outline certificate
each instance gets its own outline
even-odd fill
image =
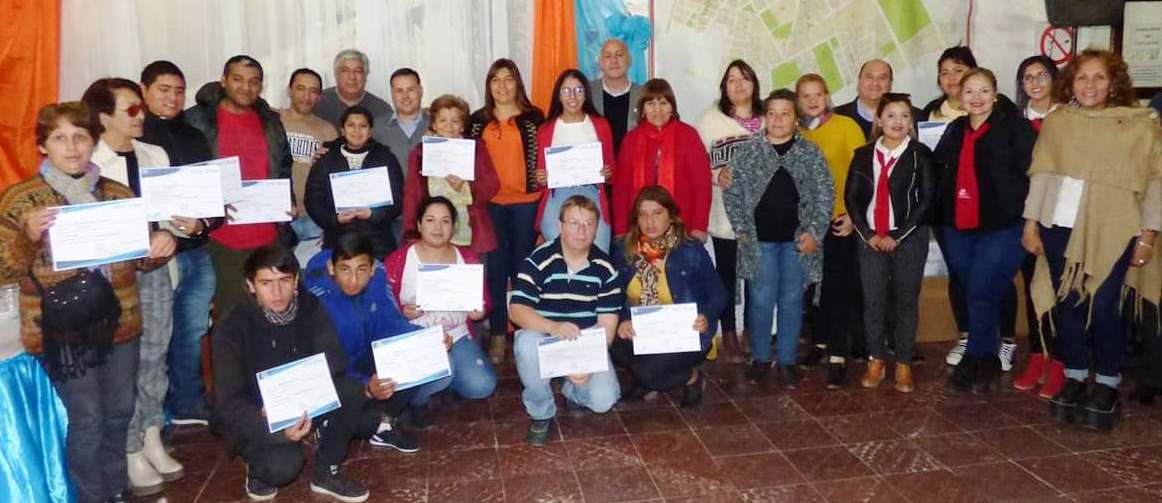
[[[1127,65],[1129,74],[1135,87],[1162,87],[1162,6],[1154,2],[1125,2],[1124,13],[1124,27],[1122,31],[1122,54]]]
[[[377,375],[379,379],[392,378],[396,383],[396,392],[450,376],[451,370],[447,350],[443,342],[444,329],[439,325],[401,335],[373,341],[371,347]]]
[[[948,123],[936,121],[924,121],[918,123],[918,139],[931,150],[935,150],[942,136],[948,125]]]
[[[331,189],[336,213],[364,208],[376,208],[393,205],[393,198],[387,167],[374,167],[347,171],[330,174]]]
[[[602,145],[599,141],[581,144],[547,147],[545,151],[545,157],[549,188],[554,188],[587,185],[606,182],[601,172],[604,164]]]
[[[699,333],[692,328],[698,315],[696,302],[670,305],[641,306],[631,307],[632,325],[634,330],[633,345],[635,355],[701,351],[701,341]]]
[[[567,340],[556,337],[545,337],[538,344],[538,359],[541,379],[548,379],[561,376],[601,372],[609,370],[605,328],[596,327],[582,330],[580,336],[573,340]]]
[[[238,156],[231,156],[226,158],[216,159],[199,163],[187,165],[186,168],[198,166],[217,166],[221,177],[221,186],[224,202],[229,203],[233,202],[233,194],[240,189],[242,184],[240,160]]]
[[[474,181],[475,156],[476,140],[424,136],[422,140],[423,157],[422,172],[424,176],[444,177],[450,175],[454,175],[464,180]]]
[[[148,223],[145,216],[145,202],[140,198],[118,200],[54,207],[58,212],[52,225],[47,232],[54,271],[60,271],[124,261],[148,256],[150,244]]]
[[[305,411],[309,417],[314,418],[336,409],[341,406],[324,352],[284,364],[271,369],[256,373],[257,383],[265,411],[269,432],[274,433],[296,424]]]
[[[171,220],[174,215],[190,218],[224,217],[224,198],[220,167],[216,165],[197,165],[184,167],[150,168],[140,168],[140,189],[145,205],[147,219],[152,222]]]
[[[418,269],[416,298],[417,306],[424,311],[483,311],[483,264],[421,264]]]
[[[233,199],[230,203],[236,210],[230,215],[234,218],[228,223],[232,225],[273,222],[286,222],[291,220],[291,192],[289,179],[274,179],[272,180],[259,180],[242,182],[241,187],[232,194]]]

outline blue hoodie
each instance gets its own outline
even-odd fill
[[[370,349],[371,341],[388,338],[424,328],[411,324],[398,309],[381,263],[376,261],[370,282],[362,292],[354,296],[347,296],[327,271],[327,264],[331,256],[331,250],[325,249],[313,257],[309,262],[304,276],[306,287],[323,304],[335,327],[347,358],[347,376],[365,383],[374,372],[374,363]]]

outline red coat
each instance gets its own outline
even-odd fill
[[[485,146],[481,140],[476,140],[475,181],[469,182],[474,202],[468,207],[469,223],[472,232],[471,249],[478,254],[488,253],[496,248],[497,243],[487,205],[499,190],[500,183]],[[422,155],[423,147],[422,143],[413,148],[409,156],[408,173],[404,189],[403,214],[403,237],[405,242],[413,241],[420,238],[416,226],[417,215],[420,204],[428,195],[426,179],[422,174]]]
[[[402,277],[408,252],[414,245],[413,241],[398,248],[384,260],[384,267],[386,278],[392,290],[393,298],[401,312],[403,308],[400,296],[402,285]],[[455,246],[466,264],[480,264],[481,260],[477,254],[467,247]],[[485,282],[483,290],[484,312],[489,312],[491,308],[491,298],[489,294],[487,282]],[[468,326],[471,333],[473,324],[469,322]]]
[[[674,177],[677,188],[672,195],[680,211],[680,215],[688,230],[707,232],[711,202],[711,174],[708,154],[696,130],[690,126],[674,119],[678,128],[676,134],[676,163]],[[613,220],[612,227],[614,235],[622,235],[629,231],[630,212],[636,195],[646,185],[635,183],[635,170],[647,168],[635,166],[634,154],[641,142],[646,141],[646,128],[656,128],[644,120],[624,137],[618,156],[618,166],[614,173],[613,184]]]
[[[616,159],[613,152],[613,143],[611,127],[605,118],[595,115],[589,116],[596,132],[598,139],[602,144],[603,157],[605,165],[610,166],[616,173]],[[546,120],[537,130],[537,145],[539,146],[537,156],[537,170],[546,170],[545,149],[552,145],[552,140],[557,120]],[[608,222],[609,208],[608,198],[605,189],[605,184],[598,184],[599,198],[597,202],[602,218]],[[536,216],[536,230],[540,231],[541,221],[545,207],[550,196],[548,186],[540,186],[541,196]]]

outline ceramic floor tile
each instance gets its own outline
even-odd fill
[[[865,477],[825,482],[813,483],[814,488],[828,501],[834,503],[896,503],[902,500],[902,496],[885,481],[875,477]]]
[[[428,503],[460,503],[464,502],[483,503],[501,503],[505,502],[503,484],[500,479],[482,480],[445,481],[433,480],[428,484]]]
[[[972,464],[987,463],[1004,461],[1008,458],[972,433],[955,433],[946,435],[918,438],[912,441],[917,445],[933,456],[945,466],[952,467]]]
[[[867,465],[881,475],[903,473],[910,473],[940,470],[944,467],[931,455],[909,440],[897,440],[895,441],[881,441],[856,444],[849,447],[850,451]]]
[[[526,476],[554,472],[566,472],[572,470],[567,450],[561,442],[537,447],[521,445],[503,447],[499,448],[501,472],[503,478]]]
[[[777,449],[786,450],[836,445],[841,442],[832,435],[817,421],[811,420],[793,421],[773,423],[763,423],[756,425]]]
[[[1006,428],[976,432],[977,437],[1010,459],[1021,459],[1055,455],[1069,452],[1067,449],[1041,435],[1038,431],[1038,427],[1021,426],[1021,427]]]
[[[1079,455],[1073,454],[1064,455],[1029,459],[1018,461],[1018,463],[1051,486],[1065,493],[1072,493],[1102,490],[1118,486],[1123,483],[1097,466],[1087,461]]]
[[[783,453],[802,475],[812,482],[872,475],[873,473],[862,461],[845,448],[836,446],[832,447],[816,448],[787,451]]]
[[[505,477],[503,481],[505,503],[515,503],[551,502],[558,503],[580,503],[584,501],[575,474],[571,472],[551,472],[533,475],[514,477]]]
[[[641,465],[642,461],[633,442],[625,435],[613,437],[605,437],[566,441],[565,445],[569,455],[573,469],[580,471],[604,468],[612,468]]]
[[[713,456],[723,456],[766,452],[775,449],[760,430],[750,423],[741,425],[720,427],[697,430],[696,433],[708,451]]]
[[[578,470],[576,474],[586,503],[604,503],[638,501],[661,497],[645,466],[633,466],[631,467],[607,468],[592,470]]]
[[[895,439],[902,435],[890,426],[895,420],[892,414],[884,413],[868,413],[845,416],[838,416],[821,418],[820,423],[830,434],[838,439],[843,443],[854,443]]]
[[[717,463],[727,475],[736,487],[740,489],[750,489],[766,487],[773,487],[806,482],[794,467],[780,453],[769,453],[726,457],[718,459]]]

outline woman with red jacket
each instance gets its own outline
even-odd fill
[[[591,100],[590,82],[578,69],[567,69],[560,74],[555,83],[547,119],[537,130],[537,181],[543,195],[537,212],[537,226],[546,242],[554,240],[560,235],[560,209],[565,200],[574,195],[582,195],[594,201],[599,209],[598,227],[595,243],[602,251],[608,252],[610,243],[609,206],[603,183],[549,188],[546,161],[546,151],[561,147],[600,143],[603,161],[601,176],[607,180],[612,176],[612,166],[614,162],[612,132],[608,122],[598,114]]]
[[[409,154],[407,182],[404,187],[402,220],[404,241],[409,242],[420,239],[417,222],[420,203],[430,196],[443,196],[453,203],[458,217],[451,243],[458,246],[467,246],[479,256],[496,249],[497,242],[487,204],[499,190],[499,180],[486,149],[481,140],[476,140],[474,180],[466,182],[453,174],[443,178],[430,178],[422,175],[423,165],[423,144],[417,145]],[[447,138],[462,139],[469,114],[468,103],[456,96],[442,95],[434,100],[429,107],[432,135]]]
[[[634,198],[643,187],[657,185],[664,187],[673,195],[691,237],[706,242],[711,200],[711,175],[709,158],[696,129],[679,120],[675,95],[669,83],[663,79],[651,79],[643,85],[637,107],[639,118],[638,126],[625,136],[618,157],[618,169],[614,172],[613,233],[619,237],[629,231],[629,216]]]

